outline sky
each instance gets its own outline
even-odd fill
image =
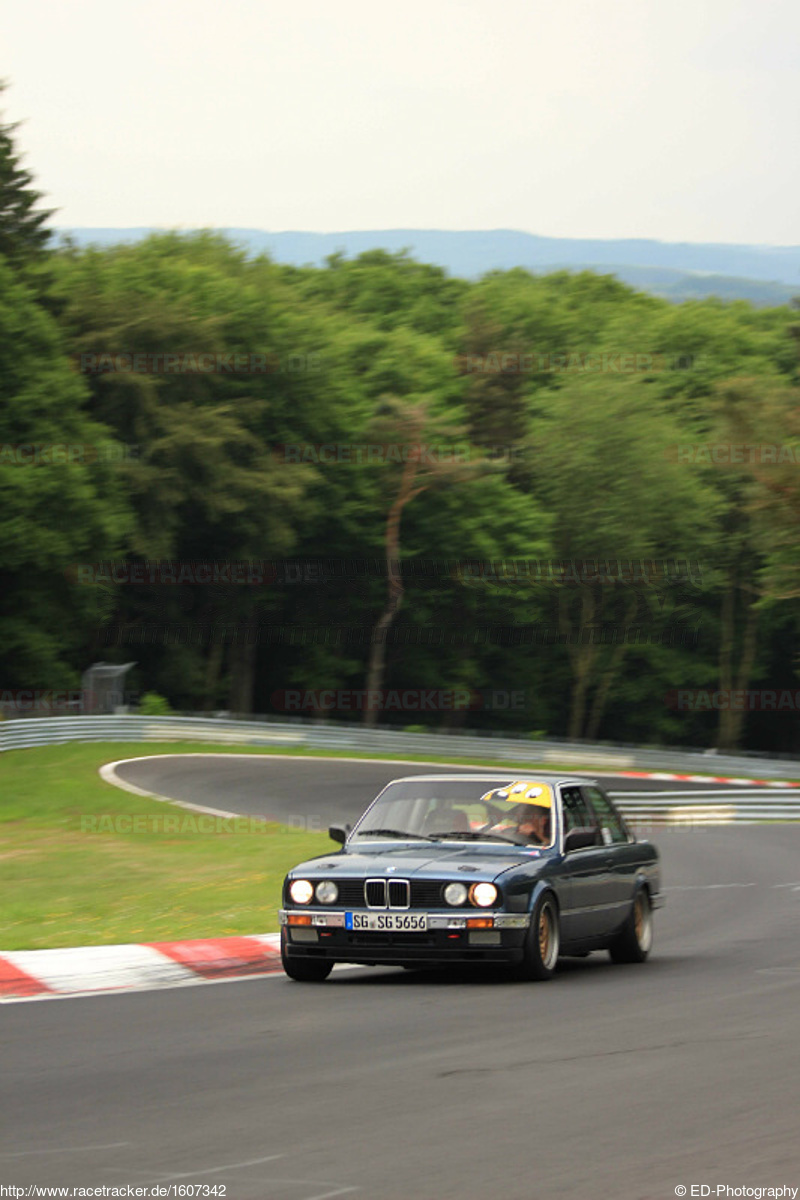
[[[3,98],[4,120],[23,121],[16,140],[59,226],[237,227],[328,232],[398,228],[515,229],[548,236],[657,239],[793,245],[800,243],[800,6],[793,0],[342,0],[8,0],[0,10],[0,75],[10,85]]]

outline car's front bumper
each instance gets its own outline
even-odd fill
[[[427,929],[419,932],[356,930],[347,929],[345,911],[280,910],[284,952],[291,958],[320,958],[336,962],[349,962],[373,965],[384,964],[423,965],[490,962],[517,963],[521,960],[524,942],[530,922],[530,914],[471,910],[467,912],[427,911]],[[291,924],[291,918],[301,916],[312,920],[301,925]],[[480,920],[481,928],[467,923]]]

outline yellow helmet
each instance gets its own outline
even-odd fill
[[[515,781],[489,791],[481,797],[482,800],[495,803],[502,802],[516,805],[521,804],[538,806],[542,808],[549,809],[553,807],[553,801],[552,790],[549,784],[533,781]]]

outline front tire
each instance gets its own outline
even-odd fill
[[[554,975],[558,958],[560,945],[560,931],[558,907],[553,893],[548,891],[542,894],[534,907],[531,917],[531,921],[525,943],[523,962],[512,969],[514,978],[525,981],[547,981]]]
[[[322,982],[330,975],[333,965],[330,960],[313,958],[294,958],[288,956],[286,948],[286,936],[283,932],[281,940],[281,955],[283,970],[288,977],[299,982],[317,983]]]
[[[611,959],[616,963],[640,963],[646,960],[652,946],[653,934],[652,908],[646,887],[640,887],[635,895],[631,912],[621,932],[608,948]]]

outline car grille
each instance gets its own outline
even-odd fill
[[[367,880],[364,886],[364,898],[368,907],[373,907],[378,908],[385,907],[387,903],[386,888],[385,880]]]

